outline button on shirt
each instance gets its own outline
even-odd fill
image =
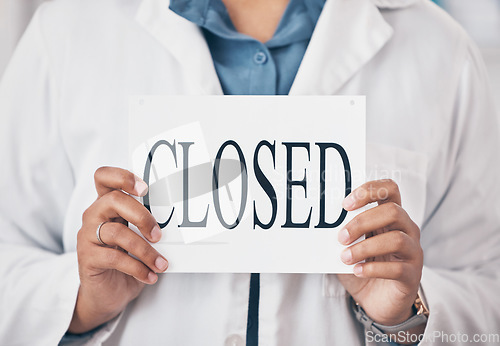
[[[223,91],[228,95],[287,95],[290,89],[309,42],[325,0],[291,0],[272,38],[264,44],[253,38],[238,32],[234,26],[224,5],[221,0],[171,0],[170,5],[171,10],[201,27],[206,38]]]

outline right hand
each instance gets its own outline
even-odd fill
[[[168,266],[167,260],[162,256],[146,241],[128,227],[128,222],[137,226],[143,236],[151,242],[158,242],[161,237],[161,231],[155,219],[144,206],[128,194],[140,197],[146,195],[148,187],[145,182],[130,172],[119,168],[101,167],[95,173],[95,183],[99,198],[84,212],[82,227],[78,232],[77,247],[80,281],[80,287],[72,320],[68,330],[71,334],[79,334],[89,331],[117,316],[126,307],[128,303],[137,297],[146,284],[154,284],[158,279],[157,273],[164,272]],[[107,222],[101,227],[100,238],[107,246],[100,244],[95,233],[101,222]],[[134,255],[137,259],[133,258],[129,254]]]

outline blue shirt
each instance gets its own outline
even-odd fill
[[[291,0],[272,38],[267,43],[262,43],[251,37],[237,32],[224,5],[221,0],[171,0],[170,9],[185,18],[201,27],[206,38],[223,91],[228,95],[284,95],[288,94],[313,32],[315,25],[323,7],[325,0]]]

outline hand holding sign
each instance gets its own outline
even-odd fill
[[[131,195],[139,197],[146,194],[148,187],[142,180],[126,170],[109,167],[102,167],[95,172],[95,182],[98,198],[84,213],[82,226],[78,233],[77,250],[80,280],[80,287],[77,301],[69,331],[77,334],[86,332],[110,320],[120,313],[130,301],[136,298],[146,284],[155,284],[158,278],[157,273],[167,270],[168,262],[146,241],[127,227],[127,222],[135,224],[145,238],[153,242],[157,241],[161,238],[160,230],[153,216],[137,201]]]
[[[349,211],[358,209],[370,203],[377,202],[378,206],[361,213],[347,224],[339,233],[339,241],[345,245],[349,245],[363,235],[367,238],[351,246],[342,252],[341,257],[344,262],[350,264],[365,261],[354,266],[354,275],[338,275],[340,281],[355,300],[376,323],[389,326],[396,325],[408,319],[412,314],[412,307],[418,292],[423,264],[423,251],[420,245],[420,231],[418,227],[410,218],[401,206],[401,198],[397,184],[391,180],[380,180],[366,183],[351,193],[344,201],[344,208]]]

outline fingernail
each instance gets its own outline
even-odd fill
[[[157,225],[155,225],[151,232],[151,238],[153,242],[156,242],[160,240],[162,235],[160,227]]]
[[[361,265],[356,265],[353,269],[353,271],[354,275],[359,276],[362,274],[363,268]]]
[[[155,273],[151,272],[149,272],[147,278],[149,283],[155,283],[158,277]]]
[[[140,178],[136,176],[134,176],[135,180],[134,190],[137,196],[142,197],[146,195],[148,189],[148,185]]]
[[[155,261],[155,266],[162,272],[166,270],[168,266],[168,263],[163,257],[159,256]]]
[[[346,263],[344,264],[349,264],[351,262],[352,258],[352,251],[349,249],[347,249],[342,252],[340,257],[341,257],[342,262]]]
[[[352,209],[355,205],[356,200],[354,194],[352,193],[345,198],[342,205],[344,209],[348,210]]]
[[[344,228],[340,230],[338,234],[338,239],[340,243],[345,245],[349,244],[350,238],[350,236],[348,230],[345,228]]]

